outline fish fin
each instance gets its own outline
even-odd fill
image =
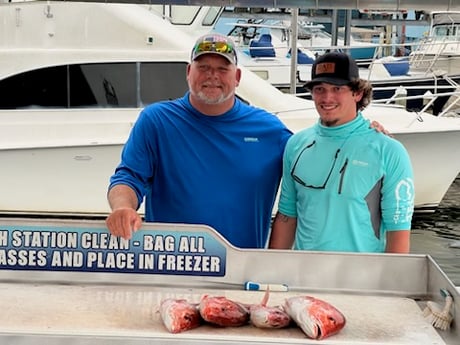
[[[267,305],[269,298],[269,294],[270,290],[268,285],[267,288],[263,298],[260,304],[263,306],[267,306]]]

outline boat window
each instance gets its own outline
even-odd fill
[[[460,39],[460,25],[456,25],[458,26],[453,27],[453,33],[452,33],[455,39],[458,40]]]
[[[447,36],[447,28],[445,27],[436,27],[434,30],[434,36],[437,37],[443,37]]]
[[[156,63],[150,62],[141,64],[140,74],[141,78],[140,87],[141,92],[140,96],[142,105],[144,105],[158,101],[178,98],[183,96],[188,89],[188,85],[186,79],[186,63],[168,62]]]
[[[192,24],[194,19],[197,15],[201,8],[201,6],[185,6],[171,5],[170,7],[171,23],[176,24],[183,25],[187,25]]]
[[[202,21],[201,25],[208,26],[212,28],[217,21],[223,9],[220,7],[212,6],[214,7],[190,6],[172,5],[169,7],[170,13],[170,20],[172,24],[181,25],[189,25],[193,23],[195,19],[198,15],[200,11],[207,11]]]
[[[97,63],[93,64],[71,65],[69,71],[70,80],[69,99],[70,107],[89,107],[93,106],[106,107],[137,107],[136,68],[136,63]]]
[[[54,107],[58,108],[67,106],[67,66],[59,66],[57,67],[52,67],[31,71],[6,78],[0,82],[0,109],[11,109],[31,107]]]
[[[139,107],[157,101],[177,98],[183,96],[188,88],[186,80],[186,62],[149,62],[145,63],[132,62],[128,63],[104,63],[68,65],[48,67],[15,75],[0,81],[0,109],[39,108],[114,107]]]
[[[212,28],[219,18],[224,8],[220,7],[212,6],[214,7],[209,7],[208,11],[204,19],[203,20],[202,25],[207,26],[211,26]]]

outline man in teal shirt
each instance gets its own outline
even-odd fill
[[[368,105],[371,99],[372,87],[368,81],[360,79],[356,63],[347,54],[334,52],[319,57],[312,67],[312,80],[306,85],[311,91],[320,119],[314,126],[297,133],[289,139],[284,153],[282,182],[278,213],[273,224],[269,247],[277,249],[287,249],[356,252],[383,252],[408,253],[410,248],[410,232],[414,203],[413,173],[408,153],[401,143],[390,137],[369,128],[368,120],[364,119],[360,111]]]

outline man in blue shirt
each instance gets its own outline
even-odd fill
[[[312,66],[312,79],[306,86],[310,89],[320,118],[316,125],[295,134],[289,139],[284,153],[282,182],[278,213],[275,218],[269,244],[269,248],[308,250],[356,252],[381,252],[408,253],[410,248],[410,232],[414,203],[413,173],[408,153],[402,144],[390,137],[369,128],[369,124],[359,112],[371,102],[372,88],[368,81],[360,79],[356,63],[347,54],[334,52],[319,57]]]
[[[108,197],[112,212],[105,222],[112,234],[128,238],[141,227],[141,219],[137,210],[145,198],[145,222],[155,222],[206,224],[214,228],[233,245],[246,248],[263,248],[266,244],[270,227],[272,210],[281,175],[282,157],[285,145],[292,133],[276,116],[261,109],[247,105],[234,96],[241,77],[241,71],[237,66],[237,55],[232,41],[225,36],[214,34],[208,34],[198,39],[192,51],[191,62],[187,68],[187,79],[190,91],[179,99],[151,104],[142,111],[131,132],[122,152],[121,161],[110,181]]]

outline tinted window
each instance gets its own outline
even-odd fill
[[[10,109],[39,106],[42,107],[67,107],[67,66],[54,67],[46,68],[29,72],[10,77],[0,81],[0,108],[6,109]]]
[[[0,109],[11,109],[29,107],[51,107],[55,108],[82,107],[136,107],[162,100],[173,99],[182,96],[188,88],[186,80],[186,63],[163,62],[151,63],[112,63],[80,64],[49,67],[16,75],[0,81]]]
[[[174,99],[183,96],[188,89],[188,86],[186,80],[186,68],[187,64],[183,63],[172,63],[142,63],[140,72],[141,78],[140,88],[141,90],[141,99],[142,105],[144,105],[162,100]]]
[[[94,64],[74,65],[70,67],[70,107],[77,107],[100,106],[105,107],[136,107],[137,103],[136,76],[136,63],[106,63],[104,64]]]

